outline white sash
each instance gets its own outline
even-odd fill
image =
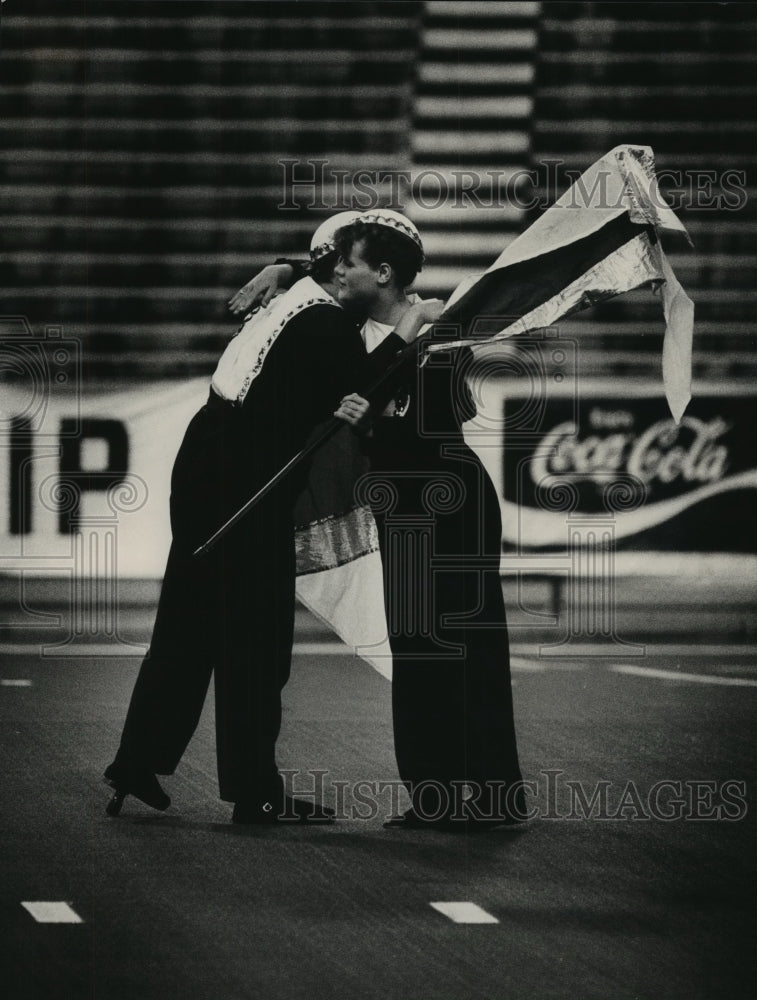
[[[259,309],[248,318],[235,336],[229,343],[219,361],[211,382],[212,387],[218,395],[236,405],[242,404],[253,381],[261,371],[268,352],[288,322],[302,310],[316,304],[329,304],[340,308],[334,299],[310,277],[306,277],[295,283],[287,292],[276,297],[263,309]]]

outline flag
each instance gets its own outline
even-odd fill
[[[687,231],[663,199],[656,180],[653,153],[650,147],[623,145],[612,150],[581,175],[561,198],[504,250],[484,275],[464,280],[453,293],[438,324],[455,325],[460,333],[458,340],[443,335],[427,347],[428,352],[447,350],[452,346],[492,344],[530,330],[545,327],[584,308],[644,285],[661,292],[666,325],[663,349],[663,384],[673,417],[678,424],[690,398],[694,306],[677,281],[660,245],[660,233],[687,235]],[[481,318],[508,317],[505,327],[493,333],[482,330]]]
[[[369,470],[369,464],[353,431],[345,425],[313,454],[308,474],[308,484],[295,504],[296,591],[298,599],[332,629],[346,644],[387,678],[391,679],[391,652],[388,641],[384,601],[383,572],[376,524],[370,508],[356,501],[356,484]]]
[[[402,354],[412,365],[423,352],[446,351],[455,346],[492,345],[523,332],[545,327],[583,308],[645,285],[661,292],[666,325],[663,349],[663,383],[673,418],[679,423],[690,397],[693,304],[678,283],[660,245],[660,233],[689,235],[660,194],[654,171],[654,156],[649,146],[617,146],[586,171],[563,196],[506,249],[483,275],[466,279],[455,289],[435,327]],[[320,486],[312,484],[299,509],[297,537],[298,565],[298,596],[345,641],[386,676],[390,676],[391,658],[387,640],[376,529],[369,511],[354,504],[354,487],[360,463],[346,457],[354,446],[348,434],[333,439],[315,456],[313,469],[327,469]],[[490,332],[492,317],[507,317],[503,328]]]

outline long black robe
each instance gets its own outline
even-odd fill
[[[507,626],[500,581],[501,517],[496,491],[480,461],[463,439],[461,424],[476,413],[463,376],[471,352],[452,352],[433,355],[423,368],[410,367],[405,376],[405,416],[378,418],[370,444],[372,505],[379,527],[390,643],[393,655],[393,712],[395,751],[400,775],[414,795],[414,805],[425,816],[459,812],[463,784],[470,784],[479,814],[492,816],[522,811],[522,789],[513,718]],[[404,346],[392,333],[379,349]]]
[[[281,691],[289,676],[293,635],[295,568],[292,507],[307,474],[305,465],[268,496],[206,556],[195,558],[190,554],[303,446],[316,424],[331,417],[343,395],[361,385],[382,362],[379,356],[368,361],[355,323],[338,306],[316,304],[297,314],[284,328],[270,350],[241,407],[234,407],[213,394],[190,422],[173,468],[171,496],[172,541],[151,644],[136,682],[115,764],[121,766],[138,765],[160,774],[172,774],[197,725],[212,672],[215,679],[217,752],[220,796],[228,801],[273,799],[281,795],[281,783],[275,761],[275,745],[281,722]]]

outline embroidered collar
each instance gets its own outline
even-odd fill
[[[252,383],[262,369],[268,353],[280,334],[291,319],[305,309],[315,304],[329,304],[339,308],[338,303],[310,277],[305,277],[293,285],[291,289],[275,298],[263,309],[259,309],[247,318],[220,358],[211,382],[214,391],[220,396],[236,405],[242,405]]]

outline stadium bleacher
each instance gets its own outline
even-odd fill
[[[510,3],[181,3],[111,3],[97,7],[73,0],[59,0],[55,7],[29,0],[3,9],[0,80],[6,100],[0,157],[5,246],[5,315],[27,315],[34,330],[54,323],[83,342],[87,373],[95,377],[134,372],[146,377],[206,373],[235,324],[224,306],[229,294],[274,253],[297,254],[306,246],[314,221],[339,206],[335,179],[362,170],[407,170],[434,186],[434,172],[449,180],[455,170],[539,173],[541,163],[561,162],[554,190],[536,190],[554,200],[567,185],[565,170],[580,170],[620,141],[653,145],[665,191],[677,205],[695,243],[695,253],[677,245],[667,248],[678,275],[697,305],[695,373],[703,378],[749,380],[754,376],[753,277],[757,254],[757,227],[750,184],[754,169],[757,9],[750,4]],[[529,213],[517,205],[460,210],[423,207],[421,185],[405,207],[423,228],[430,260],[419,285],[424,292],[448,293],[461,274],[482,269],[529,222]],[[658,304],[641,292],[607,302],[563,324],[563,333],[581,336],[587,372],[620,375],[658,371],[661,324]],[[281,209],[286,174],[281,159],[297,160],[296,177],[308,177],[308,161],[326,161],[326,182],[308,198],[305,184],[293,208]],[[705,186],[709,170],[716,199],[707,206],[692,204],[690,177]]]
[[[293,255],[308,247],[314,216],[323,217],[330,209],[308,209],[308,201],[334,199],[326,190],[307,194],[299,208],[278,210],[285,196],[282,157],[304,162],[296,176],[309,177],[306,160],[327,160],[329,173],[394,164],[405,156],[420,3],[335,4],[109,3],[106,9],[68,0],[51,7],[33,1],[3,16],[0,79],[7,102],[0,156],[7,251],[5,313],[27,315],[33,327],[57,323],[83,342],[87,374],[182,375],[207,371],[235,326],[224,305],[229,294],[275,252]]]
[[[676,209],[695,243],[693,251],[675,241],[664,245],[672,266],[696,305],[694,375],[712,382],[754,379],[754,277],[757,260],[757,221],[754,214],[755,102],[757,95],[757,68],[752,55],[757,34],[757,7],[751,4],[587,3],[543,3],[533,124],[533,160],[561,160],[564,169],[579,170],[621,141],[653,146],[662,192]],[[563,333],[580,338],[585,365],[600,372],[624,375],[659,371],[660,307],[643,291],[608,301],[562,324]]]
[[[539,4],[530,2],[503,3],[493,2],[459,3],[443,1],[425,3],[419,46],[411,140],[413,191],[407,211],[420,228],[429,260],[417,283],[420,292],[446,295],[467,273],[484,270],[526,225],[526,214],[517,197],[518,177],[528,174],[531,163],[531,142]]]

